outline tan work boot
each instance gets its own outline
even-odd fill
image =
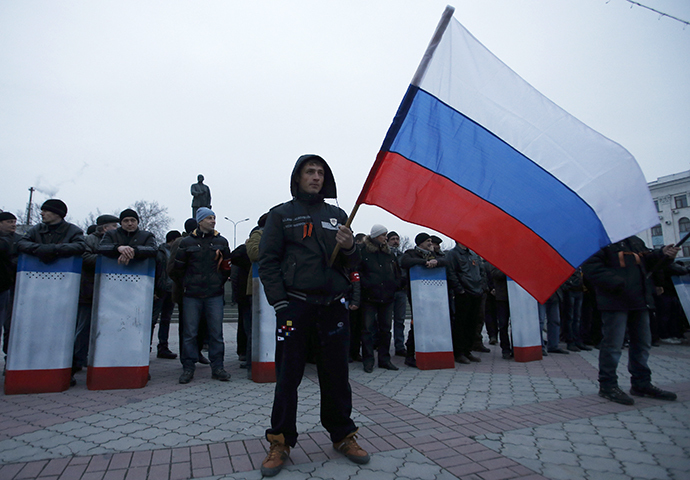
[[[285,442],[285,438],[283,434],[275,435],[267,434],[267,438],[270,443],[270,448],[267,456],[263,461],[261,467],[261,472],[264,477],[272,477],[278,474],[281,470],[289,457],[290,451],[290,447]]]
[[[341,441],[333,444],[334,449],[342,453],[350,460],[358,464],[364,464],[369,463],[370,457],[366,451],[360,446],[358,444],[356,440],[356,435],[357,431],[351,433]]]

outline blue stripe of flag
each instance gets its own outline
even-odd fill
[[[383,147],[441,175],[504,211],[541,237],[573,266],[578,266],[594,252],[611,242],[594,210],[574,192],[548,172],[487,130],[423,90],[411,86],[397,114]],[[583,236],[563,235],[574,229],[586,232]]]

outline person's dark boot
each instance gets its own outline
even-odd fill
[[[627,405],[633,405],[634,401],[631,397],[626,394],[617,386],[615,387],[605,388],[601,387],[599,391],[599,396],[606,399],[620,404]]]
[[[176,359],[178,355],[170,351],[167,345],[159,345],[158,348],[157,354],[157,358],[168,359]]]
[[[673,401],[677,400],[677,394],[673,392],[663,390],[651,384],[646,385],[648,386],[638,387],[631,387],[630,391],[631,395],[642,397],[648,397],[662,400]]]

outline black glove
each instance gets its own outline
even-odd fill
[[[52,244],[46,244],[44,245],[39,245],[37,249],[35,250],[34,255],[39,258],[42,262],[46,263],[50,263],[55,260],[57,256],[56,245]]]

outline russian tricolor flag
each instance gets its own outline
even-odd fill
[[[622,147],[583,124],[545,97],[499,60],[452,17],[453,8],[448,6],[394,119],[356,204],[376,205],[405,220],[437,230],[466,245],[507,274],[543,303],[581,263],[602,247],[656,225],[659,221],[644,177],[633,156]]]

